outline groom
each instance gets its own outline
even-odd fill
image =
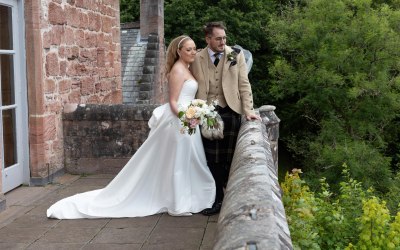
[[[238,49],[226,46],[226,28],[222,22],[210,22],[204,26],[205,39],[208,46],[196,55],[196,59],[191,66],[191,70],[198,83],[198,91],[196,97],[207,101],[218,100],[217,110],[224,122],[224,139],[211,141],[203,137],[203,143],[205,150],[208,166],[214,178],[216,185],[216,198],[212,207],[202,211],[202,214],[209,216],[220,212],[224,194],[223,190],[227,183],[231,164],[238,134],[241,122],[241,114],[245,115],[247,120],[262,119],[254,113],[251,87],[248,78],[245,60],[243,52]]]

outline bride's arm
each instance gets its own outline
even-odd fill
[[[169,74],[168,80],[169,90],[169,101],[170,107],[173,113],[177,116],[178,116],[178,100],[184,81],[184,76],[183,72],[178,68],[180,67],[174,67]]]

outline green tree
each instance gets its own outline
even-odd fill
[[[374,6],[378,6],[382,4],[386,4],[393,8],[398,9],[400,8],[400,1],[398,0],[373,0],[373,4]]]
[[[202,29],[204,24],[211,21],[223,21],[227,27],[228,46],[237,44],[251,51],[253,56],[254,64],[249,76],[252,85],[254,96],[256,106],[270,103],[270,98],[267,91],[268,79],[268,64],[271,60],[270,56],[271,54],[268,38],[267,28],[270,15],[275,11],[276,5],[275,0],[206,0],[202,1],[182,0],[165,0],[165,35],[167,45],[171,39],[179,35],[184,34],[190,35],[194,40],[198,48],[203,48],[206,46]]]
[[[120,22],[123,23],[137,21],[139,21],[140,17],[140,0],[120,0]]]
[[[267,43],[267,38],[266,29],[268,20],[270,15],[273,10],[274,0],[226,0],[216,1],[210,0],[200,1],[178,0],[165,0],[165,37],[169,40],[181,34],[188,34],[194,38],[199,47],[205,47],[204,36],[202,29],[204,24],[211,21],[223,21],[227,27],[228,44],[239,44],[252,51],[254,51],[266,49]]]
[[[380,4],[375,8],[371,0],[309,0],[289,6],[273,16],[268,29],[277,57],[269,70],[273,78],[270,90],[278,105],[278,112],[287,125],[283,129],[288,145],[303,161],[304,165],[309,167],[310,176],[318,177],[325,175],[330,183],[339,182],[340,166],[346,161],[353,177],[362,181],[365,186],[374,185],[378,191],[386,193],[393,185],[390,164],[392,159],[385,154],[388,150],[388,144],[399,139],[399,130],[395,126],[400,110],[400,49],[398,45],[400,41],[400,12],[391,8],[385,4]]]

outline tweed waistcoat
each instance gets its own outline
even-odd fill
[[[222,76],[224,57],[226,55],[222,55],[224,56],[221,56],[220,61],[217,66],[214,65],[210,58],[208,70],[209,78],[209,90],[207,98],[207,102],[210,102],[214,100],[218,100],[218,105],[222,107],[226,107],[227,105],[224,95],[222,85]]]

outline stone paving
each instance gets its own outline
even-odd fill
[[[44,187],[30,187],[22,186],[6,194],[7,209],[0,213],[0,249],[55,249],[59,250],[66,249],[94,249],[98,250],[107,249],[159,249],[168,250],[183,249],[187,250],[196,249],[204,250],[212,249],[218,216],[207,217],[199,214],[186,217],[175,217],[163,214],[140,218],[102,219],[89,219],[67,220],[48,219],[45,212],[49,206],[60,199],[78,193],[104,187],[113,177],[112,175],[99,175],[81,176],[65,174]]]

